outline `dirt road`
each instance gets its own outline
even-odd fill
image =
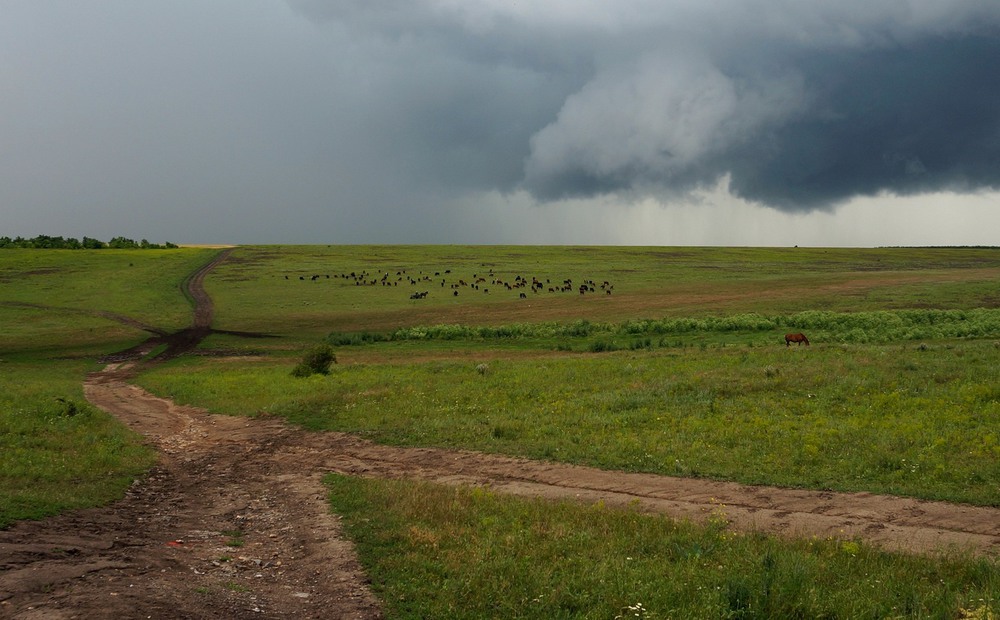
[[[39,522],[24,522],[0,533],[0,618],[380,618],[380,604],[371,594],[350,542],[343,538],[337,517],[329,513],[320,479],[326,473],[427,480],[445,484],[489,485],[494,490],[522,495],[630,505],[683,518],[702,519],[721,512],[737,528],[753,528],[786,535],[860,537],[891,549],[931,552],[954,546],[1000,555],[1000,510],[874,495],[793,490],[608,471],[468,452],[379,446],[346,434],[304,432],[274,419],[246,419],[212,415],[198,409],[178,406],[127,383],[128,368],[112,365],[86,380],[86,398],[145,436],[161,455],[158,465],[113,506],[71,513]],[[211,323],[211,311],[194,325],[206,331]]]

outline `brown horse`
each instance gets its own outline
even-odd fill
[[[793,341],[800,345],[804,342],[807,346],[810,344],[808,338],[804,334],[800,333],[795,333],[791,334],[786,334],[785,337],[786,347],[790,345]]]

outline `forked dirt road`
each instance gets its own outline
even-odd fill
[[[130,488],[125,498],[106,508],[79,511],[37,522],[22,522],[0,533],[0,618],[380,618],[382,613],[335,515],[329,513],[320,479],[326,473],[426,480],[444,484],[486,485],[498,492],[621,505],[697,520],[722,513],[736,529],[757,529],[791,536],[858,537],[891,549],[931,553],[957,547],[993,555],[1000,555],[1000,510],[884,496],[795,490],[617,472],[468,452],[379,446],[346,434],[304,432],[275,419],[247,419],[213,415],[158,398],[128,383],[129,366],[114,364],[86,379],[86,398],[145,436],[160,452],[159,465]],[[204,309],[200,278],[191,278],[192,297],[203,311],[193,329],[210,330],[211,312]]]

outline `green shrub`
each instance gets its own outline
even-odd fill
[[[315,347],[305,354],[302,360],[292,371],[292,376],[297,377],[306,377],[316,374],[329,374],[331,364],[336,363],[336,356],[332,347],[328,344],[322,344]]]
[[[357,333],[331,333],[327,338],[328,343],[335,346],[353,346],[387,341],[391,338],[384,334],[365,331]]]
[[[652,342],[651,338],[647,338],[643,339],[634,340],[630,345],[630,349],[633,350],[652,349]]]
[[[611,341],[598,340],[593,342],[589,345],[588,350],[593,353],[611,352],[620,350],[620,347],[615,343]]]

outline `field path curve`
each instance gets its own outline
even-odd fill
[[[225,260],[232,254],[234,248],[227,248],[218,253],[209,261],[186,278],[182,284],[182,289],[193,302],[193,328],[198,329],[210,329],[214,314],[214,303],[204,288],[204,280],[208,273]]]
[[[174,617],[197,618],[381,618],[382,612],[336,516],[329,512],[321,477],[330,472],[377,478],[424,480],[442,484],[484,486],[500,493],[626,506],[694,521],[724,517],[734,528],[797,536],[861,538],[888,549],[924,553],[961,549],[1000,556],[1000,509],[868,494],[799,490],[611,471],[466,451],[383,446],[344,433],[303,431],[274,418],[245,418],[215,415],[155,396],[128,382],[131,361],[88,376],[84,388],[87,399],[147,438],[160,454],[158,465],[130,488],[125,498],[108,507],[78,511],[37,522],[22,522],[0,533],[0,618],[76,618]],[[186,333],[210,333],[211,311],[203,306],[206,295],[190,295],[196,301],[195,326]],[[211,267],[189,281],[194,289]]]

